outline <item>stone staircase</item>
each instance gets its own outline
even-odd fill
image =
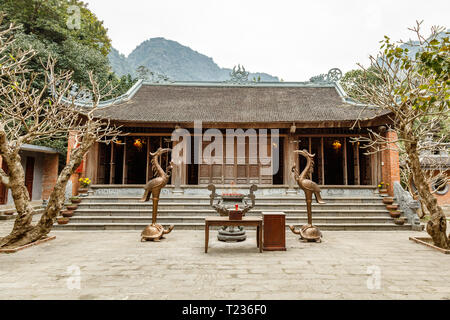
[[[382,201],[382,197],[377,193],[375,188],[368,187],[364,188],[324,188],[322,194],[324,199],[327,203],[323,205],[313,203],[313,222],[322,230],[411,230],[411,226],[407,223],[402,226],[396,225]],[[143,192],[143,188],[122,188],[94,187],[89,195],[84,198],[68,225],[55,225],[56,230],[142,230],[151,222],[152,202],[142,203],[138,201]],[[175,225],[176,230],[198,230],[204,228],[204,217],[218,215],[209,205],[209,199],[208,190],[194,189],[186,189],[183,194],[176,195],[174,189],[164,189],[159,204],[158,222],[164,226]],[[287,225],[304,225],[307,221],[307,211],[302,191],[296,191],[291,195],[286,194],[287,188],[272,189],[259,190],[256,194],[256,207],[247,215],[254,216],[260,216],[262,212],[281,211],[286,213]],[[248,193],[248,189],[242,189],[237,192]],[[218,195],[223,191],[218,190]]]
[[[0,221],[5,220],[11,220],[16,219],[17,215],[16,209],[15,209],[14,205],[4,205],[0,206]],[[42,214],[44,211],[44,207],[42,201],[33,201],[31,204],[35,211],[35,215]]]

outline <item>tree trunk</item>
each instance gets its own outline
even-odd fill
[[[437,203],[437,199],[435,198],[430,190],[430,186],[426,182],[426,180],[422,170],[416,142],[405,141],[405,148],[408,155],[414,181],[422,202],[426,207],[430,214],[431,218],[427,225],[426,229],[428,233],[432,238],[435,245],[441,248],[450,249],[450,243],[446,233],[447,227],[447,222],[446,217],[441,207]]]
[[[49,198],[47,206],[40,220],[37,225],[33,226],[32,222],[34,211],[31,205],[27,190],[25,186],[24,171],[20,161],[19,155],[13,158],[4,156],[10,170],[11,191],[18,214],[13,229],[9,235],[0,239],[0,248],[6,248],[10,249],[19,247],[39,240],[47,236],[51,229],[64,204],[65,198],[65,188],[71,176],[81,163],[84,155],[93,144],[95,140],[92,138],[86,138],[80,147],[72,150],[70,159],[60,174],[53,190]]]

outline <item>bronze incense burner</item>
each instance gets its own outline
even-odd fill
[[[250,188],[250,193],[246,195],[237,193],[222,194],[221,196],[216,193],[216,186],[212,184],[207,187],[211,191],[210,200],[210,206],[215,209],[220,216],[227,216],[231,218],[236,217],[238,221],[240,215],[240,219],[255,206],[255,197],[254,192],[257,191],[257,186],[253,184]],[[232,242],[246,241],[246,233],[243,227],[223,227],[219,229],[218,238],[219,241]],[[250,205],[247,201],[250,200]]]

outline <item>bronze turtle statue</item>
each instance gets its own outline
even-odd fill
[[[161,238],[162,240],[164,237],[164,235],[168,234],[173,230],[174,226],[172,224],[166,231],[163,226],[159,224],[152,224],[148,226],[147,226],[141,234],[141,242],[148,241],[152,241],[159,242]]]
[[[289,226],[289,227],[294,234],[296,234],[300,235],[301,239],[310,242],[321,242],[322,234],[320,230],[316,227],[312,225],[308,224],[300,228],[300,230],[296,230],[294,226]]]

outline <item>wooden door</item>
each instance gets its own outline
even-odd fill
[[[30,200],[32,200],[33,181],[34,179],[34,170],[35,158],[31,157],[27,157],[26,162],[25,182],[26,187],[28,191]]]
[[[211,183],[218,184],[229,184],[233,183],[238,184],[272,184],[273,180],[271,163],[272,151],[271,139],[268,136],[266,156],[265,159],[259,159],[259,146],[256,140],[256,145],[251,145],[251,141],[246,139],[245,144],[241,146],[242,150],[238,150],[238,143],[234,142],[232,147],[235,155],[227,154],[226,140],[223,145],[223,159],[222,164],[211,164],[212,159],[206,159],[203,152],[203,161],[199,166],[199,184],[207,184]],[[211,142],[207,141],[203,141],[202,149],[205,149]],[[250,152],[251,148],[255,152]]]
[[[1,182],[0,185],[0,205],[8,203],[7,202],[7,194],[8,196],[7,190],[8,190]],[[2,161],[2,168],[5,173],[8,174],[8,168],[5,161]]]

